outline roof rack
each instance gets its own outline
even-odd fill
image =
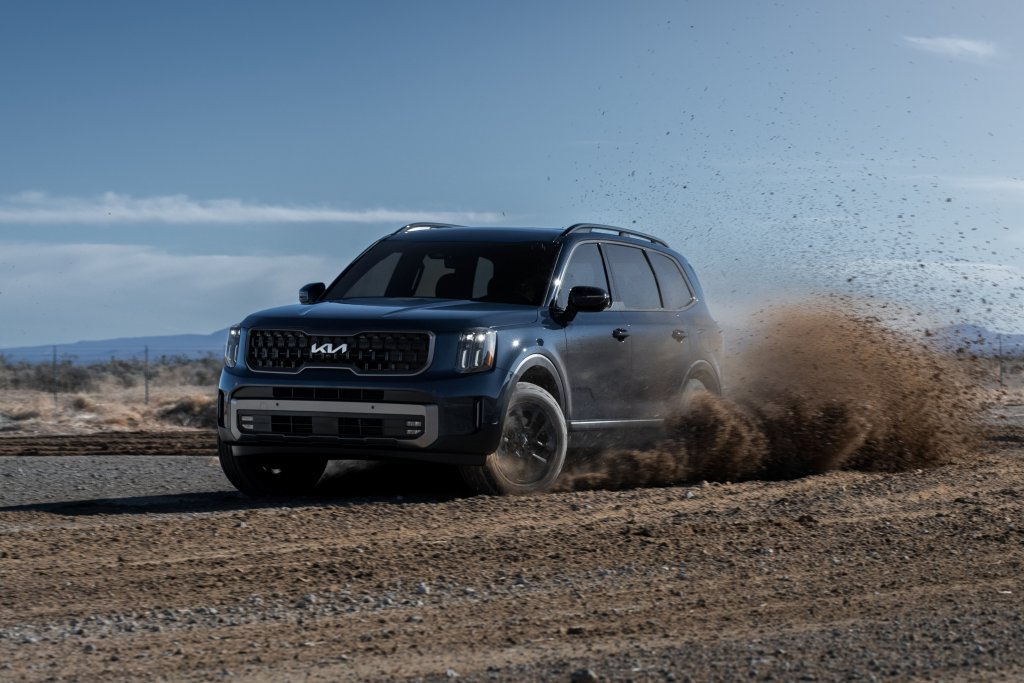
[[[612,226],[598,224],[584,223],[578,223],[568,227],[560,234],[560,239],[577,232],[603,232],[615,234],[619,236],[636,238],[648,241],[663,246],[668,247],[667,243],[661,239],[638,231]]]
[[[432,222],[415,222],[404,225],[392,234],[397,234],[414,230],[440,228],[451,228],[466,227],[459,225],[446,223]]]

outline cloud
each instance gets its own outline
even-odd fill
[[[277,205],[250,203],[237,199],[196,200],[184,195],[137,197],[109,192],[95,197],[59,197],[40,192],[24,192],[19,194],[0,198],[0,224],[96,224],[131,223],[200,224],[307,223],[320,222],[343,223],[405,223],[428,220],[456,223],[492,223],[500,220],[500,213],[469,211],[411,211],[382,208],[362,210],[346,210],[322,206]]]
[[[996,52],[996,45],[990,42],[951,37],[920,37],[904,36],[905,42],[912,47],[921,51],[962,59],[984,60],[993,57]]]
[[[266,307],[296,302],[298,288],[307,282],[330,281],[346,264],[345,260],[323,256],[279,255],[274,256],[179,254],[148,246],[115,244],[68,244],[0,242],[0,347],[72,342],[84,339],[98,339],[155,334],[208,333],[239,321],[246,313]]]
[[[977,177],[956,177],[949,179],[953,184],[960,188],[987,191],[1019,194],[1024,195],[1024,179],[1016,178],[989,176],[991,177],[981,176]]]

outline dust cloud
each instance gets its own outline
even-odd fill
[[[851,314],[830,305],[813,304],[766,311],[758,328],[743,339],[725,368],[727,389],[723,396],[704,394],[695,399],[687,412],[672,419],[664,436],[645,448],[613,450],[571,469],[564,478],[564,488],[620,488],[698,480],[732,481],[756,478],[783,479],[840,469],[894,471],[932,466],[952,461],[967,451],[981,411],[974,389],[977,383],[969,359],[947,356],[886,327],[879,319]]]

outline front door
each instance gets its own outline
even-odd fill
[[[598,312],[580,312],[565,326],[567,379],[571,401],[569,420],[573,422],[626,419],[629,415],[629,393],[623,389],[630,380],[632,369],[632,345],[628,336],[615,332],[626,329],[622,311],[610,309]],[[556,304],[564,309],[568,302],[568,292],[573,286],[582,285],[598,287],[610,292],[601,252],[596,242],[584,242],[575,247],[561,282]]]

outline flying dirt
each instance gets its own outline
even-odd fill
[[[738,344],[739,349],[727,371],[728,390],[723,397],[705,393],[695,398],[686,414],[676,417],[670,424],[667,437],[641,449],[611,451],[568,474],[565,488],[662,485],[692,480],[737,481],[758,478],[779,479],[843,469],[898,471],[951,462],[965,453],[975,434],[982,406],[974,387],[977,377],[969,359],[951,357],[886,327],[877,319],[853,315],[811,302],[805,306],[765,311],[762,324]]]

